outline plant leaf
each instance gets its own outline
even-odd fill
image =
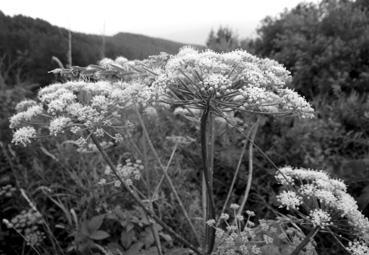
[[[106,232],[101,230],[98,230],[94,232],[89,235],[89,238],[95,240],[102,240],[107,238],[110,237],[110,234]]]
[[[105,217],[105,215],[98,215],[100,216],[96,216],[92,218],[88,221],[88,229],[90,233],[92,233],[98,230],[101,226]]]

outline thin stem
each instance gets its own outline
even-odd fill
[[[165,178],[165,177],[163,174],[160,180],[153,193],[152,198],[153,200],[158,195],[159,191],[160,188]],[[178,143],[176,143],[173,149],[169,160],[166,166],[165,171],[168,172],[169,167],[174,157],[176,151],[178,147]]]
[[[165,223],[145,206],[137,195],[131,189],[128,184],[126,184],[119,175],[115,166],[109,157],[103,149],[94,135],[91,132],[91,138],[94,143],[102,156],[104,160],[109,166],[116,177],[120,182],[122,186],[129,194],[138,205],[143,209],[145,213],[160,225],[162,226],[164,230],[171,234],[173,237],[196,253],[196,254],[201,255],[203,254],[194,246],[188,241],[178,234],[170,227]]]
[[[320,228],[319,226],[311,230],[301,243],[300,243],[290,255],[298,255],[303,248],[310,242],[312,241],[315,235],[319,232]]]
[[[342,247],[347,251],[347,247],[345,247],[345,246],[337,237],[329,227],[328,228],[327,227],[328,231],[340,245]]]
[[[160,239],[158,232],[158,231],[155,227],[154,222],[152,222],[149,218],[147,214],[146,215],[147,220],[150,222],[150,228],[152,232],[155,242],[156,247],[159,255],[163,255]],[[150,202],[150,208],[152,212],[153,210],[153,206],[151,200]]]
[[[259,119],[258,119],[255,124],[254,128],[253,128],[250,140],[249,147],[249,169],[247,185],[245,191],[244,196],[239,209],[237,214],[241,214],[244,208],[248,198],[252,183],[253,173],[253,150],[255,138],[257,131],[259,123]]]
[[[225,211],[227,207],[232,194],[233,189],[237,179],[240,168],[242,161],[244,155],[246,150],[247,144],[247,140],[245,140],[244,145],[243,145],[239,160],[233,177],[232,182],[229,189],[226,199],[224,203],[220,214],[218,215],[222,215]],[[252,129],[254,128],[252,126],[248,132],[247,137],[249,137]],[[219,226],[220,222],[221,222],[219,217],[216,224],[216,226]]]
[[[276,171],[282,175],[282,176],[286,181],[288,183],[292,185],[291,181],[287,178],[287,176],[281,171],[280,170],[270,157],[257,145],[254,142],[253,145],[255,149],[267,160]],[[245,137],[245,139],[249,141],[250,143],[250,138],[246,135],[245,135],[241,129],[237,127],[223,114],[221,114],[221,115],[231,127],[235,128],[239,133]]]
[[[153,145],[145,125],[142,117],[138,109],[136,108],[135,108],[138,118],[149,146],[159,164],[160,167],[164,175],[164,176],[168,183],[171,190],[180,206],[180,208],[192,231],[195,237],[197,242],[200,243],[200,240],[197,233],[195,228],[191,220],[177,191],[174,185],[165,168],[162,163],[158,154]]]

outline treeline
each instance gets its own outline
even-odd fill
[[[51,60],[53,56],[58,58],[63,64],[67,64],[68,40],[68,30],[60,27],[54,26],[43,20],[39,19],[35,19],[19,15],[12,17],[6,15],[0,11],[0,86],[17,84],[23,81],[37,83],[43,85],[50,83],[54,79],[52,75],[47,74],[47,71],[57,67],[57,63]],[[105,36],[105,42],[103,42],[103,36],[87,34],[72,32],[72,55],[73,65],[84,66],[96,62],[103,57],[107,57],[114,58],[118,56],[123,56],[129,59],[141,59],[151,55],[159,54],[161,52],[176,53],[184,44],[171,41],[136,34],[126,33],[120,33],[113,36]]]
[[[354,1],[342,0],[323,0],[320,4],[308,3],[302,3],[290,10],[284,12],[277,17],[266,17],[261,23],[257,32],[259,36],[255,39],[240,39],[228,28],[221,28],[216,32],[212,31],[209,36],[207,46],[217,51],[224,51],[242,48],[261,56],[274,59],[284,64],[293,74],[293,87],[310,99],[319,95],[336,95],[341,92],[348,93],[353,91],[362,92],[369,92],[369,1],[363,0]]]

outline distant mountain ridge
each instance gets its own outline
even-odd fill
[[[67,64],[68,40],[68,29],[55,26],[41,19],[35,19],[21,15],[17,15],[13,17],[6,15],[0,11],[0,68],[9,69],[0,71],[6,83],[10,84],[25,80],[43,84],[50,83],[54,77],[46,72],[58,66],[50,59],[54,56],[57,57],[63,64]],[[186,45],[178,42],[131,33],[119,33],[113,36],[104,36],[105,42],[103,42],[103,36],[97,35],[72,32],[72,55],[73,65],[84,66],[93,63],[104,57],[115,58],[122,55],[128,59],[141,59],[164,52],[172,54],[177,53],[180,48]],[[203,46],[192,45],[199,48],[203,48]]]

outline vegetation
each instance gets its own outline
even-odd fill
[[[207,47],[222,54],[208,52],[200,53],[187,48],[174,56],[181,44],[172,48],[163,41],[151,52],[152,43],[146,47],[141,36],[121,34],[106,38],[105,56],[116,60],[104,59],[96,65],[55,69],[51,75],[46,72],[59,66],[51,61],[52,56],[58,57],[63,63],[67,63],[68,31],[54,27],[42,21],[19,16],[12,18],[0,14],[0,28],[10,26],[12,30],[0,29],[0,52],[5,52],[0,70],[1,78],[1,122],[0,199],[3,222],[0,233],[0,254],[155,254],[190,254],[191,248],[195,253],[232,254],[242,253],[284,254],[367,254],[367,219],[369,212],[368,131],[369,33],[369,7],[367,1],[324,0],[320,4],[304,3],[275,17],[266,17],[260,25],[257,39],[238,39],[229,27],[210,32]],[[100,36],[73,33],[73,65],[84,66],[95,63],[102,57]],[[289,93],[294,89],[311,103],[315,117],[311,119],[309,104],[294,104]],[[87,114],[84,118],[67,110],[60,110],[60,103],[70,105],[79,103],[86,107],[76,113]],[[89,107],[97,111],[98,122],[88,118]],[[36,89],[51,82],[60,81],[39,91],[35,98]],[[60,49],[49,47],[56,42],[66,42]],[[134,47],[126,51],[129,40],[124,38],[132,38]],[[259,58],[234,49],[244,48]],[[266,61],[265,57],[276,60],[284,66]],[[125,96],[117,101],[112,91]],[[43,38],[44,43],[36,46],[36,38]],[[275,108],[274,101],[286,99]],[[14,133],[8,128],[9,124],[18,130]],[[147,57],[162,51],[170,53]],[[24,98],[34,99],[17,105]],[[234,70],[227,65],[238,62]],[[232,93],[241,94],[236,101]],[[116,85],[123,79],[125,86]],[[269,63],[264,67],[254,63]],[[126,40],[123,45],[117,39]]]

